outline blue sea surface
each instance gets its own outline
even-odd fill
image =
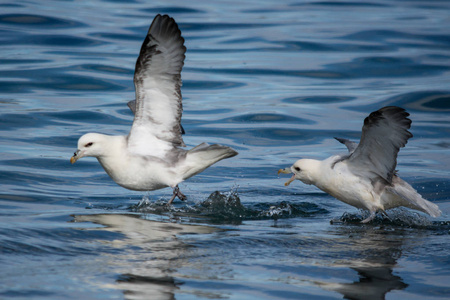
[[[0,299],[418,299],[448,299],[450,295],[450,38],[450,1],[423,1],[377,0],[361,1],[266,1],[143,1],[97,0],[89,1],[1,1],[0,6]],[[182,76],[184,140],[190,148],[203,142],[227,144],[240,152],[238,156],[222,161],[179,185],[188,198],[186,202],[176,201],[171,209],[163,206],[172,194],[171,188],[145,193],[126,190],[113,182],[94,158],[84,158],[72,166],[69,162],[80,136],[88,132],[127,135],[134,116],[125,104],[134,98],[133,72],[140,46],[156,13],[174,16],[182,32],[187,50]],[[404,107],[411,115],[413,137],[398,155],[398,174],[444,212],[438,219],[405,208],[389,211],[389,219],[380,217],[370,224],[359,224],[365,214],[298,180],[285,188],[288,176],[277,177],[277,170],[289,166],[299,158],[321,159],[346,150],[334,137],[359,140],[363,121],[369,113],[389,104]]]

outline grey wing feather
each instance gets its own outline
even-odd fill
[[[174,19],[166,15],[157,15],[152,22],[141,48],[139,57],[136,62],[134,80],[136,92],[135,109],[135,117],[128,141],[128,146],[131,151],[143,153],[150,147],[153,151],[155,147],[165,148],[185,146],[181,135],[182,98],[181,93],[181,72],[184,62],[186,49],[184,45],[184,40]]]
[[[358,143],[348,140],[349,139],[339,138],[335,137],[336,140],[345,145],[350,153],[354,152],[358,145]]]
[[[380,177],[390,184],[395,173],[395,169],[397,162],[397,156],[400,148],[404,147],[408,139],[413,136],[408,130],[411,125],[411,120],[407,118],[409,115],[403,108],[392,106],[388,106],[371,113],[364,121],[361,139],[359,144],[349,158],[349,166],[357,171],[366,173],[370,177]]]

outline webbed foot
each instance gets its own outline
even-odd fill
[[[376,216],[376,212],[370,212],[370,216],[367,218],[361,221],[361,223],[364,223],[365,224],[373,220]]]
[[[170,200],[168,201],[167,206],[171,205],[175,198],[178,197],[181,201],[185,201],[187,198],[180,190],[178,186],[178,185],[174,188],[173,193],[173,194]]]

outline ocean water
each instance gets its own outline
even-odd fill
[[[450,22],[448,1],[165,1],[1,1],[0,6],[0,299],[448,299],[450,295],[450,182]],[[168,209],[163,205],[171,196],[170,188],[146,193],[129,191],[114,184],[94,158],[84,158],[72,166],[69,162],[79,136],[85,133],[127,134],[133,118],[125,103],[134,98],[133,74],[135,61],[149,25],[157,13],[172,15],[180,26],[187,49],[183,80],[185,142],[191,147],[203,142],[227,144],[240,152],[238,156],[219,163],[179,185],[189,199]],[[369,224],[358,224],[364,214],[313,187],[296,182],[285,188],[287,176],[277,177],[277,170],[305,157],[321,159],[346,150],[333,137],[359,139],[363,119],[371,112],[386,105],[403,106],[411,115],[413,137],[398,156],[398,173],[426,198],[440,206],[444,214],[437,219],[402,208],[389,212],[390,219],[380,218]]]

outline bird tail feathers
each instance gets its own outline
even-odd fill
[[[405,202],[403,206],[418,210],[426,213],[433,217],[439,217],[442,213],[437,205],[425,199],[411,186],[400,178],[396,176],[393,179],[393,187],[391,188],[391,192],[401,198]]]
[[[229,158],[237,155],[239,153],[229,147],[217,144],[210,145],[206,143],[202,143],[188,151],[186,157],[186,169],[184,178],[186,179],[197,174],[201,172],[213,164],[223,159]]]
[[[187,156],[198,156],[202,159],[208,161],[214,161],[210,164],[212,164],[223,159],[229,158],[237,155],[239,153],[229,147],[217,144],[210,145],[206,143],[202,143],[188,151]]]

